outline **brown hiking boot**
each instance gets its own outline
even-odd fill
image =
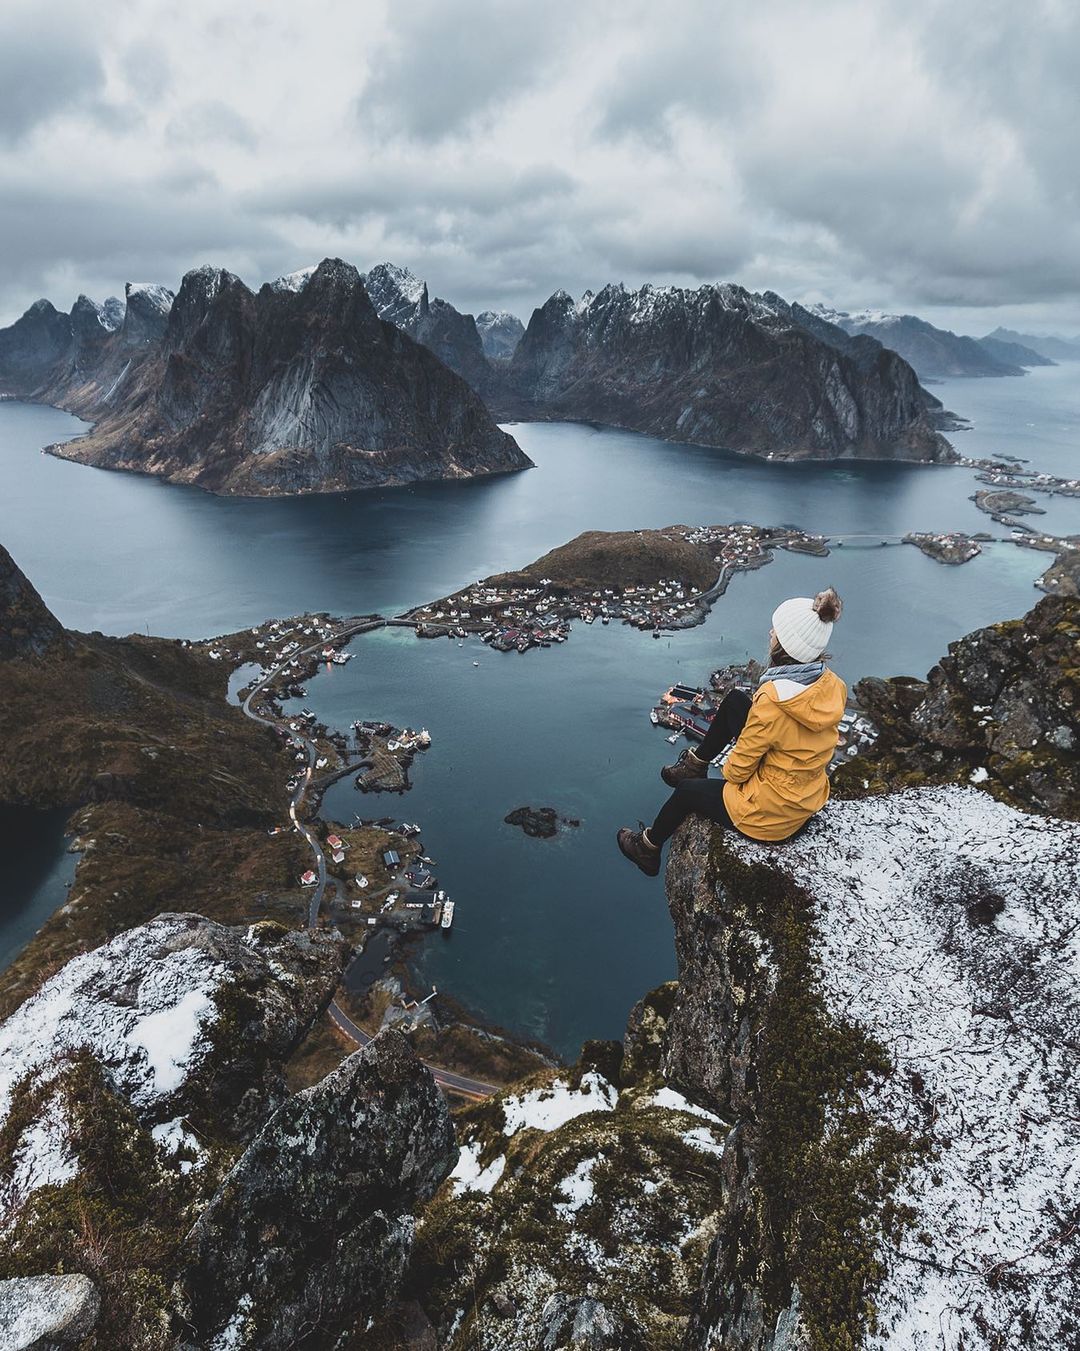
[[[656,877],[660,872],[661,849],[648,846],[643,837],[643,828],[636,831],[623,827],[616,833],[619,850],[647,876]]]
[[[699,779],[706,778],[708,774],[709,762],[700,760],[694,753],[691,748],[687,748],[680,755],[677,761],[672,765],[664,766],[661,770],[661,778],[671,788],[677,787],[680,782],[690,779]]]

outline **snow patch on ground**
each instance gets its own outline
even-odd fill
[[[178,1169],[184,1175],[204,1161],[205,1154],[194,1134],[188,1128],[183,1117],[178,1117],[169,1121],[157,1124],[151,1130],[151,1134],[163,1157],[169,1161],[182,1151],[193,1152],[196,1156],[195,1160],[183,1159],[178,1162]]]
[[[664,1087],[637,1105],[643,1107],[658,1107],[690,1114],[719,1125],[726,1125],[720,1117],[688,1099],[673,1089]]]
[[[198,1042],[204,1015],[214,1008],[206,989],[200,988],[186,992],[175,1006],[145,1015],[125,1037],[129,1045],[144,1050],[152,1078],[151,1091],[156,1095],[163,1095],[177,1090],[186,1078],[186,1069]]]
[[[702,1152],[718,1155],[722,1155],[724,1151],[724,1146],[722,1142],[718,1142],[709,1127],[698,1127],[686,1132],[682,1136],[683,1142]]]
[[[555,1080],[549,1087],[533,1090],[521,1096],[509,1096],[501,1100],[505,1120],[504,1133],[509,1136],[529,1126],[544,1131],[552,1131],[581,1115],[591,1112],[614,1110],[618,1096],[616,1089],[596,1071],[590,1071],[582,1076],[579,1088],[575,1090],[562,1080]]]
[[[555,1202],[555,1209],[564,1219],[568,1218],[594,1199],[595,1191],[592,1174],[599,1160],[595,1158],[588,1158],[579,1162],[574,1171],[559,1184],[558,1192],[562,1200]]]
[[[40,1115],[23,1132],[12,1153],[13,1168],[9,1176],[0,1183],[0,1216],[10,1219],[25,1200],[34,1191],[45,1186],[62,1186],[78,1174],[78,1162],[70,1146],[71,1124],[63,1104],[55,1093],[45,1103]]]
[[[455,1196],[467,1191],[476,1191],[489,1194],[502,1176],[506,1165],[506,1157],[501,1155],[485,1168],[481,1168],[479,1158],[481,1147],[480,1142],[471,1142],[461,1148],[456,1165],[450,1175]]]
[[[811,890],[818,903],[822,984],[833,1013],[865,1026],[889,1051],[897,1071],[874,1091],[879,1114],[916,1135],[928,1132],[935,1154],[912,1171],[898,1199],[915,1207],[918,1219],[885,1258],[888,1273],[877,1297],[881,1331],[867,1342],[876,1351],[928,1351],[963,1346],[971,1351],[1006,1345],[1051,1351],[1071,1343],[1080,1296],[1080,1228],[1075,1219],[1080,1186],[1080,1049],[1080,825],[1022,814],[971,787],[935,787],[849,802],[832,802],[805,834],[777,850],[734,839],[733,846],[743,859],[777,867]],[[928,1247],[917,1240],[922,1230],[932,1237]]]

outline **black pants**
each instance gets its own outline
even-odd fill
[[[724,781],[722,777],[717,779],[692,779],[681,782],[661,808],[654,822],[648,829],[649,840],[658,847],[668,840],[689,814],[702,816],[727,829],[735,829],[724,803]],[[718,709],[711,727],[695,751],[699,758],[710,760],[720,753],[729,742],[737,738],[745,724],[751,704],[750,697],[741,691],[733,690],[727,694]]]

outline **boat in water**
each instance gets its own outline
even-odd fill
[[[455,908],[455,902],[447,897],[442,903],[441,928],[448,931],[451,928],[454,916]]]

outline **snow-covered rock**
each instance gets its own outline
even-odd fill
[[[618,1349],[678,1345],[721,1202],[723,1182],[717,1163],[728,1128],[703,1123],[701,1107],[661,1084],[658,1038],[647,1048],[638,1034],[630,1051],[609,1043],[590,1043],[573,1069],[542,1072],[523,1086],[470,1111],[461,1121],[460,1155],[450,1181],[422,1222],[414,1267],[437,1261],[447,1247],[462,1254],[424,1303],[446,1351],[464,1351],[479,1344],[503,1351]],[[650,1014],[636,1009],[631,1026],[662,1024],[665,1000],[652,1001]]]
[[[268,284],[275,291],[283,291],[298,292],[303,290],[316,269],[316,265],[310,265],[277,278]]]
[[[504,371],[496,400],[500,413],[512,417],[567,417],[600,421],[678,440],[788,459],[858,457],[930,460],[950,459],[954,453],[933,425],[940,404],[923,390],[908,363],[874,343],[856,343],[843,331],[771,292],[755,293],[730,282],[691,288],[645,285],[634,291],[619,283],[575,299],[559,290],[533,314]]]
[[[175,1136],[185,1119],[212,1126],[214,1133],[242,1138],[285,1097],[280,1063],[333,993],[348,951],[343,941],[330,935],[286,930],[275,924],[227,927],[194,915],[164,915],[70,961],[0,1025],[0,1127],[15,1108],[28,1116],[11,1145],[10,1165],[0,1184],[0,1226],[10,1225],[29,1196],[42,1187],[72,1181],[80,1167],[71,1145],[65,1079],[76,1058],[89,1056],[112,1089],[155,1134],[165,1156],[177,1155],[188,1142]],[[189,1163],[199,1150],[182,1150]]]
[[[874,1112],[900,1130],[929,1138],[929,1150],[906,1176],[895,1200],[915,1212],[896,1245],[882,1252],[887,1274],[875,1298],[881,1330],[867,1345],[889,1351],[1020,1345],[1048,1350],[1068,1344],[1080,1303],[1080,1234],[1074,1216],[1080,1185],[1080,1045],[1080,825],[1020,813],[971,788],[937,787],[831,806],[819,824],[778,852],[739,842],[735,850],[746,862],[770,864],[813,892],[819,918],[821,987],[835,1017],[853,1020],[886,1048],[893,1070],[866,1100]]]
[[[510,360],[525,330],[521,320],[515,315],[506,311],[484,311],[476,316],[475,323],[480,336],[485,355],[491,360]]]
[[[1080,1176],[1080,1044],[1080,824],[1020,812],[973,786],[949,784],[845,801],[834,799],[796,840],[769,847],[690,823],[677,837],[666,873],[681,969],[677,997],[661,1041],[664,1070],[675,1085],[734,1121],[721,1160],[729,1184],[686,1345],[689,1351],[760,1346],[780,1318],[793,1336],[881,1351],[993,1351],[1014,1346],[1043,1351],[1074,1344],[1080,1300],[1080,1233],[1074,1219]],[[732,1266],[737,1251],[755,1253],[753,1262]]]

